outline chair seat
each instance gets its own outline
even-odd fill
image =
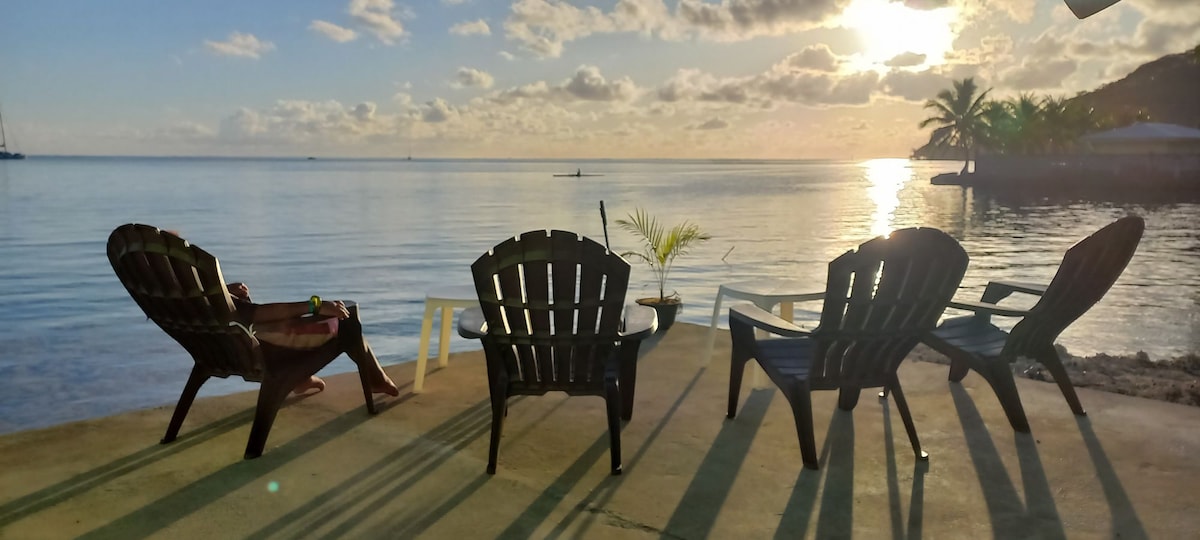
[[[758,340],[760,355],[757,360],[771,379],[778,385],[783,386],[786,380],[807,380],[812,367],[815,344],[814,340],[803,338],[775,338]]]
[[[932,332],[933,336],[951,346],[984,358],[995,358],[1001,355],[1008,337],[1008,332],[999,328],[990,322],[985,317],[973,316],[963,316],[946,320]]]

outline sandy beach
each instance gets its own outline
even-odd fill
[[[900,374],[929,462],[916,461],[892,406],[866,396],[852,413],[836,411],[834,391],[813,394],[821,471],[803,470],[790,409],[775,389],[745,387],[738,418],[725,420],[729,337],[723,333],[711,364],[697,362],[707,329],[680,323],[642,357],[633,419],[623,428],[624,476],[608,475],[608,445],[602,400],[552,395],[512,400],[496,476],[484,474],[490,414],[481,352],[453,354],[448,368],[430,370],[424,394],[411,395],[412,363],[387,369],[403,390],[374,417],[365,412],[353,373],[331,377],[325,393],[292,399],[281,412],[262,458],[241,460],[255,399],[251,392],[197,401],[177,442],[157,445],[173,408],[163,407],[0,436],[0,537],[5,538],[316,538],[543,538],[768,538],[824,537],[1171,538],[1200,529],[1195,484],[1199,478],[1200,408],[1086,389],[1079,390],[1089,416],[1073,417],[1054,384],[1024,379],[1017,381],[1034,432],[1015,435],[983,380],[972,374],[960,385],[946,383],[944,365],[907,361]]]

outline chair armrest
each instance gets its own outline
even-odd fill
[[[808,293],[793,297],[788,301],[796,303],[819,301],[824,300],[826,295],[825,290],[820,292]]]
[[[640,340],[650,336],[656,332],[658,325],[657,312],[653,308],[636,304],[628,304],[625,309],[623,324],[623,329],[619,334],[621,340]]]
[[[809,336],[811,332],[806,330],[754,305],[747,304],[730,307],[729,316],[731,320],[735,319],[760,329],[785,337],[800,337]]]
[[[1040,296],[1045,293],[1047,286],[1044,284],[1026,282],[1008,281],[989,281],[981,298],[981,302],[994,304],[1006,298],[1015,292]]]
[[[487,335],[487,324],[480,307],[471,307],[464,310],[460,316],[458,330],[459,335],[464,338],[471,339],[480,339]]]
[[[992,303],[983,302],[961,301],[951,301],[946,307],[957,309],[965,310],[989,316],[994,315],[1012,317],[1024,317],[1030,312],[1027,310],[1008,308],[1002,307]]]

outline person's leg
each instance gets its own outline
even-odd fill
[[[373,352],[363,336],[361,323],[358,313],[357,305],[352,303],[347,305],[350,316],[346,319],[339,321],[338,334],[338,339],[343,351],[355,362],[361,372],[366,374],[371,387],[371,391],[375,393],[383,393],[393,396],[399,396],[399,390],[382,368]]]

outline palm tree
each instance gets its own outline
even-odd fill
[[[625,251],[622,256],[639,258],[650,266],[657,282],[659,292],[658,303],[666,303],[676,295],[669,297],[665,294],[665,283],[676,258],[687,253],[693,245],[711,239],[710,235],[701,231],[699,226],[687,221],[675,225],[669,229],[643,209],[638,208],[625,219],[617,219],[617,225],[639,237],[643,245],[642,251]]]
[[[953,81],[953,88],[939,92],[936,98],[925,103],[924,108],[935,110],[935,115],[923,120],[919,125],[920,129],[935,124],[942,127],[949,127],[938,140],[932,141],[936,144],[946,144],[963,148],[965,161],[961,174],[967,173],[972,155],[972,151],[977,142],[983,135],[985,124],[983,117],[983,102],[991,88],[976,96],[978,89],[973,78],[966,78],[961,81]]]

